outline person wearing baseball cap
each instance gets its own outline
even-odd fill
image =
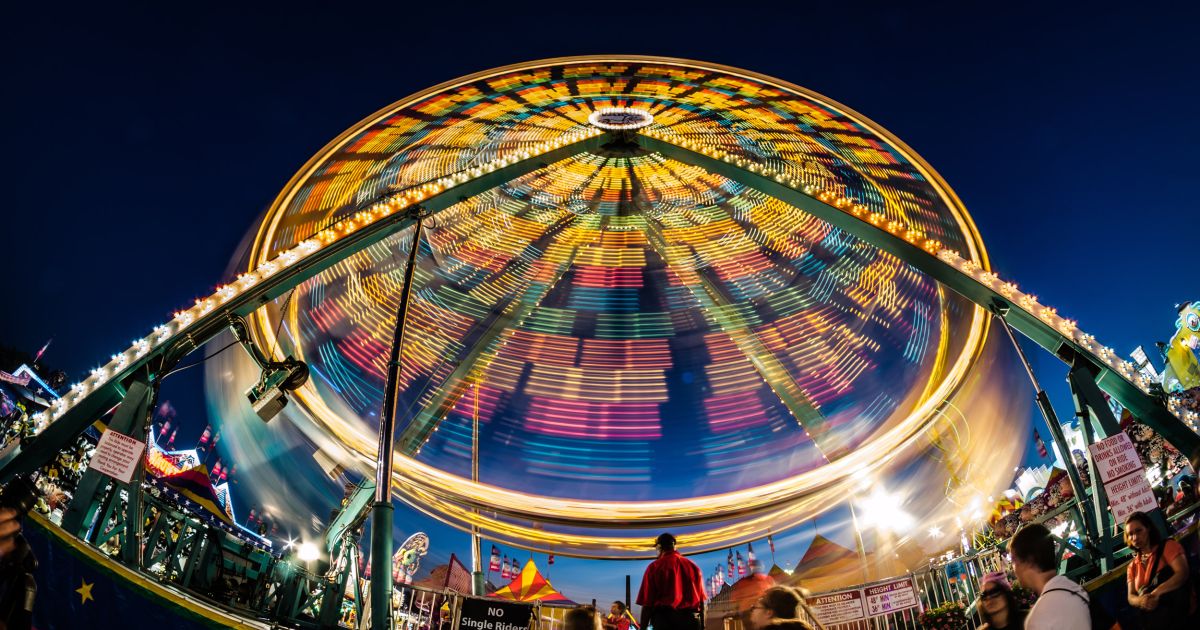
[[[980,630],[1002,630],[1011,629],[1018,630],[1023,629],[1027,611],[1021,608],[1015,598],[1012,586],[1003,571],[994,571],[984,575],[980,583],[979,604],[978,608],[981,618],[984,623]]]
[[[703,626],[702,612],[704,593],[702,574],[698,566],[677,551],[675,537],[669,533],[662,533],[654,543],[659,556],[646,568],[636,601],[641,607],[641,629],[652,627],[656,630],[697,630]]]

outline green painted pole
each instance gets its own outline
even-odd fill
[[[62,520],[62,528],[74,536],[83,537],[93,522],[102,495],[113,479],[89,467],[84,473]],[[106,429],[143,440],[146,416],[153,407],[153,388],[140,373],[130,385],[111,421]],[[140,490],[140,478],[136,474],[134,481]],[[132,483],[128,488],[131,494],[135,487]],[[66,443],[55,446],[59,448],[65,447]]]
[[[1084,524],[1084,535],[1091,545],[1099,541],[1094,516],[1089,509],[1087,503],[1088,496],[1075,465],[1069,445],[1062,430],[1061,425],[1046,393],[1041,386],[1023,349],[1018,342],[1006,318],[1007,314],[1001,306],[993,305],[994,316],[1009,338],[1019,357],[1036,392],[1036,401],[1052,437],[1062,457]]]
[[[371,597],[371,629],[387,630],[391,628],[391,609],[392,585],[391,556],[393,552],[392,530],[393,526],[394,506],[389,502],[377,502],[372,505],[372,528],[370,593]]]
[[[387,371],[384,402],[380,420],[375,497],[372,506],[371,563],[371,630],[387,630],[391,628],[391,607],[392,579],[391,562],[393,550],[393,506],[391,500],[392,465],[394,446],[395,412],[400,362],[413,279],[422,230],[422,209],[413,207],[415,226],[404,276],[398,309],[396,329],[391,348]]]
[[[1087,444],[1092,444],[1099,438],[1109,437],[1120,432],[1119,424],[1095,382],[1095,377],[1087,362],[1077,360],[1068,375],[1067,380],[1073,395],[1077,415]],[[1091,463],[1089,467],[1093,502],[1092,509],[1094,513],[1099,534],[1098,543],[1101,552],[1100,571],[1105,572],[1114,565],[1115,534],[1103,481],[1089,451],[1085,455]]]
[[[1091,497],[1090,508],[1096,523],[1097,537],[1094,542],[1099,550],[1098,566],[1102,575],[1111,568],[1113,557],[1110,541],[1111,534],[1107,507],[1107,497],[1098,470],[1089,450],[1084,454],[1089,463],[1089,475],[1091,487]],[[1095,430],[1088,415],[1088,407],[1080,401],[1079,393],[1075,393],[1075,402],[1081,430],[1084,437],[1085,447],[1096,442]],[[1067,380],[1073,383],[1075,372],[1073,369]],[[1080,500],[1080,509],[1088,509],[1084,502]]]

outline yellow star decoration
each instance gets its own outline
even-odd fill
[[[80,588],[75,590],[76,593],[80,594],[81,598],[81,604],[86,603],[86,601],[90,600],[94,601],[91,591],[95,583],[87,583],[86,580],[81,580],[82,584]]]

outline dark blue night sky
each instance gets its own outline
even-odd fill
[[[854,108],[900,137],[939,170],[972,212],[999,275],[1014,280],[1122,354],[1170,336],[1176,302],[1200,299],[1195,257],[1200,222],[1193,196],[1196,146],[1200,146],[1197,9],[1155,9],[1145,2],[1110,11],[1032,3],[856,7],[843,3],[731,3],[719,5],[596,2],[566,4],[490,3],[475,11],[462,3],[351,5],[297,2],[278,8],[237,6],[193,13],[171,4],[9,7],[4,18],[5,99],[3,248],[7,285],[0,315],[0,342],[33,352],[53,336],[45,362],[78,377],[220,282],[238,242],[292,174],[325,143],[370,113],[419,89],[481,69],[543,57],[614,52],[691,58],[746,68],[805,86]],[[198,369],[165,392],[199,432],[203,426]],[[1037,366],[1065,416],[1064,366],[1037,351]],[[804,547],[780,551],[793,563]]]

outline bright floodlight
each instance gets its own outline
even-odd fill
[[[902,509],[902,501],[899,495],[877,487],[871,494],[860,502],[863,524],[882,530],[904,532],[911,527],[914,521],[913,517]]]
[[[299,545],[297,552],[298,558],[302,561],[307,562],[315,560],[319,557],[319,551],[317,547],[311,543],[306,542]]]

